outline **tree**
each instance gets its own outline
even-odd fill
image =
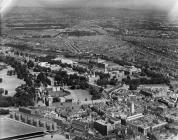
[[[31,60],[30,59],[27,63],[28,68],[33,68],[34,66],[34,62]]]
[[[0,82],[1,84],[3,80],[1,79],[3,78],[0,78]]]
[[[125,76],[126,75],[130,75],[130,72],[128,71],[124,71]]]
[[[4,92],[4,89],[2,88],[0,88],[0,95],[1,97]]]
[[[8,90],[5,90],[5,95],[8,95]]]
[[[129,86],[129,90],[137,90],[137,85],[136,84],[132,84]]]
[[[16,89],[16,94],[14,96],[15,104],[18,106],[33,106],[34,104],[34,100],[36,96],[35,93],[35,89],[34,87],[30,87],[26,85],[23,85],[17,88]]]
[[[53,103],[60,102],[60,99],[58,97],[54,97],[53,99]]]
[[[40,87],[41,85],[40,80],[36,79],[35,78],[34,85],[36,87]]]
[[[88,88],[89,86],[87,82],[80,82],[80,88],[84,90]]]
[[[41,72],[39,75],[38,73],[37,80],[40,84],[41,83],[46,86],[49,85],[51,85],[51,81],[48,77],[47,79],[47,74]]]
[[[116,78],[112,78],[110,81],[110,85],[116,85],[118,81]]]
[[[27,85],[32,86],[33,82],[32,81],[32,77],[30,76],[28,76],[24,78],[24,82],[25,81]]]
[[[0,109],[0,115],[5,115],[9,114],[9,110]]]
[[[48,78],[46,78],[46,83],[49,85],[51,85],[51,80]]]
[[[102,94],[100,93],[103,91],[102,88],[98,88],[90,87],[89,91],[92,96],[92,100],[100,99]]]
[[[104,78],[100,79],[97,80],[97,85],[101,86],[105,86],[109,84],[109,83],[108,79]]]

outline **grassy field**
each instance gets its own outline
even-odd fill
[[[0,83],[0,87],[3,88],[5,89],[3,90],[8,90],[8,96],[13,96],[15,93],[15,89],[22,84],[26,84],[25,83],[24,81],[17,78],[17,76],[8,76],[7,73],[8,70],[12,69],[12,68],[8,66],[7,69],[4,69],[0,71],[0,77],[4,80],[2,81],[4,82]]]
[[[68,93],[61,91],[53,91],[49,93],[52,97],[62,97],[69,96],[69,93]]]
[[[71,98],[75,100],[73,101],[79,101],[77,100],[81,101],[85,101],[85,99],[90,100],[91,100],[91,96],[92,97],[88,91],[86,90],[68,90],[72,93],[69,95],[65,97],[70,99],[71,99]]]

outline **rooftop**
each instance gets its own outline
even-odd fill
[[[74,129],[78,129],[78,130],[82,131],[86,129],[87,123],[82,122],[78,120],[73,120],[72,122],[72,126]]]
[[[144,85],[145,84],[141,85],[138,87],[143,88],[168,88],[170,87],[165,84],[146,84]]]
[[[162,123],[165,123],[163,121],[159,120],[157,120],[159,119],[155,117],[157,116],[152,115],[148,115],[143,117],[142,117],[138,119],[131,121],[129,122],[131,123],[138,126],[145,128],[149,127],[153,127]]]

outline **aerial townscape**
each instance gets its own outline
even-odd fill
[[[80,6],[73,6],[69,5],[64,7],[52,7],[45,6],[33,8],[34,4],[28,7],[23,4],[12,9],[1,19],[0,24],[1,28],[0,33],[0,140],[111,140],[178,140],[178,20],[170,20],[167,10],[149,9],[134,9],[125,7],[105,6],[93,6],[92,1],[88,7],[83,7],[80,0]]]

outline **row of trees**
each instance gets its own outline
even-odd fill
[[[14,58],[12,57],[6,56],[8,57],[0,57],[0,61],[1,60],[12,67],[13,67],[16,74],[19,79],[23,79],[26,83],[25,85],[22,85],[17,88],[16,89],[16,94],[12,97],[7,97],[1,96],[0,99],[0,105],[1,107],[16,106],[33,106],[34,104],[35,95],[34,78],[35,78],[34,75],[30,74],[28,67],[30,67],[32,66],[31,62],[23,63],[22,63]],[[1,94],[2,93],[8,94],[8,91],[1,90]]]
[[[6,95],[8,95],[8,90],[4,90],[3,88],[0,88],[0,95],[1,97],[3,93]]]
[[[34,65],[35,66],[33,61],[29,60],[28,62],[24,63],[19,62],[19,61],[12,57],[6,57],[2,58],[4,62],[14,68],[15,73],[17,74],[17,78],[22,79],[25,81],[28,86],[32,86],[35,82],[37,86],[40,82],[44,84],[45,85],[51,85],[51,82],[44,73],[41,73],[44,72],[48,72],[48,69],[46,68],[38,67],[40,68],[36,67],[35,68],[38,69],[37,71],[41,72],[38,76],[37,75],[37,79],[35,79],[35,76],[30,73],[28,69],[30,68],[34,68]]]
[[[116,77],[112,77],[112,79],[109,74],[101,73],[103,72],[99,72],[95,74],[99,76],[99,78],[96,82],[96,84],[100,86],[105,87],[108,85],[113,85],[114,86],[118,83],[118,79]]]
[[[16,73],[18,78],[20,79],[24,79],[28,76],[29,72],[27,68],[27,65],[25,64],[23,64],[14,58],[12,57],[6,56],[8,57],[1,57],[0,59],[2,59],[2,61],[14,68],[15,72]]]
[[[9,110],[1,109],[0,110],[0,115],[5,115],[9,114]]]
[[[128,77],[123,79],[122,81],[126,84],[130,86],[130,90],[136,90],[139,85],[146,84],[165,84],[169,85],[170,82],[168,78],[162,77],[152,77],[149,79],[145,78],[131,79],[128,75]]]
[[[71,86],[74,90],[77,85],[79,87],[77,88],[84,89],[88,88],[88,79],[86,77],[77,75],[78,74],[74,74],[68,75],[66,71],[63,71],[61,70],[55,73],[57,74],[55,75],[54,79],[57,83],[59,85],[64,85]]]
[[[13,97],[5,96],[0,96],[0,107],[7,107],[14,106],[14,98]]]

